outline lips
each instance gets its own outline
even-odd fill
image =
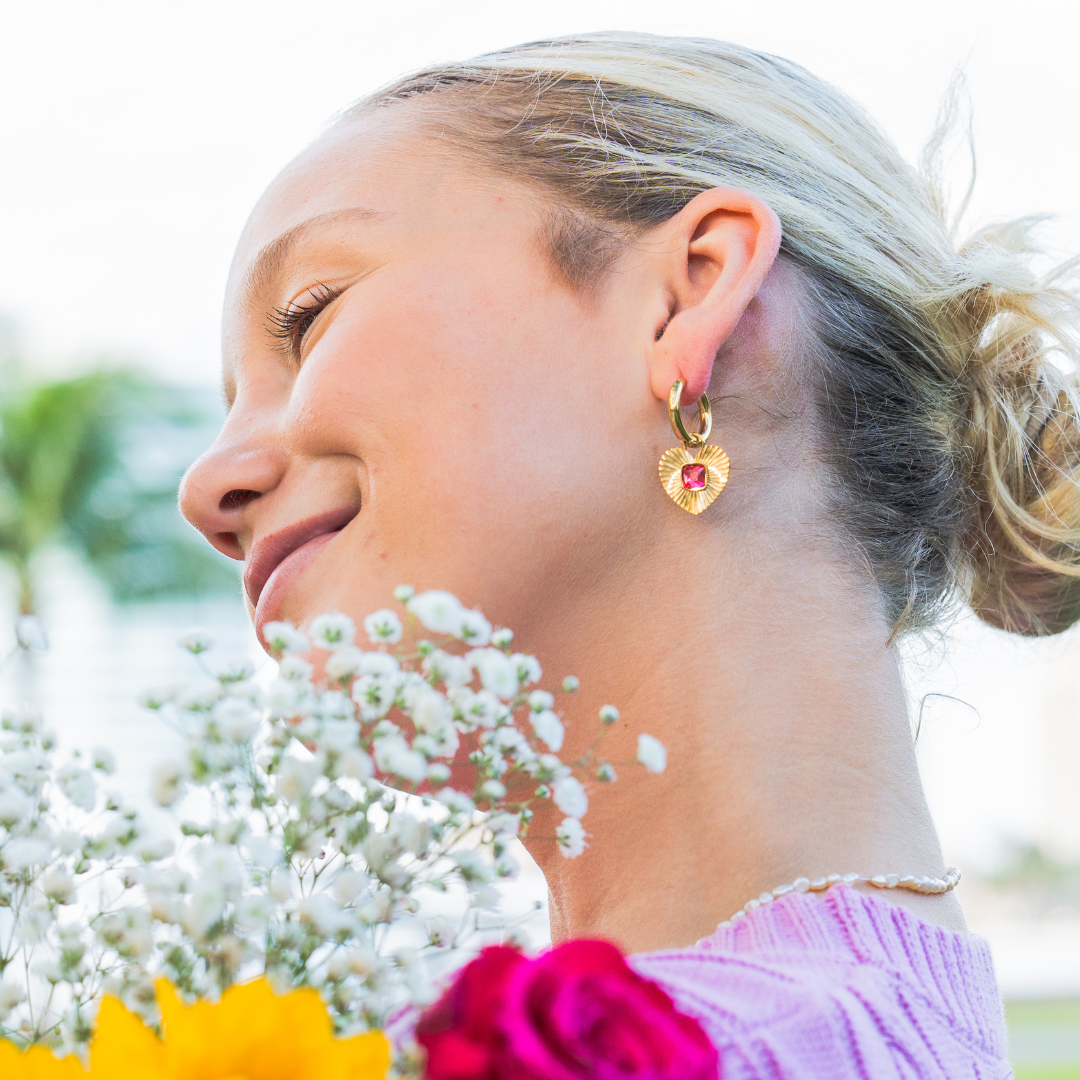
[[[252,605],[257,608],[269,585],[274,584],[287,572],[300,569],[320,548],[347,525],[358,513],[357,507],[343,507],[304,519],[259,540],[253,545],[243,577],[245,590]]]

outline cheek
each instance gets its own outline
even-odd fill
[[[334,585],[362,594],[375,587],[385,591],[402,582],[454,590],[467,602],[508,607],[534,602],[537,585],[587,552],[592,556],[614,505],[632,496],[619,485],[618,433],[611,428],[619,411],[594,405],[611,398],[613,369],[626,378],[620,347],[570,295],[539,286],[534,276],[466,267],[451,275],[432,265],[429,273],[409,276],[426,284],[412,293],[390,273],[374,276],[320,339],[296,385],[294,413],[315,454],[348,454],[357,458],[365,504],[355,524],[351,561]],[[378,607],[386,597],[364,599]]]

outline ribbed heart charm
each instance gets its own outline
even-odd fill
[[[659,474],[661,483],[671,498],[682,508],[695,515],[699,514],[713,503],[727,483],[730,465],[728,456],[724,450],[714,445],[704,445],[697,447],[678,447],[668,450],[659,461]]]

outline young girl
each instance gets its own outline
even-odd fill
[[[224,377],[231,411],[218,441],[185,478],[183,511],[218,549],[245,563],[245,589],[256,622],[380,608],[399,582],[447,589],[506,626],[555,673],[576,672],[583,690],[568,721],[568,749],[591,738],[597,707],[618,701],[626,758],[643,728],[670,748],[665,776],[594,792],[590,851],[566,861],[544,840],[529,843],[550,884],[553,938],[610,937],[703,1026],[719,1049],[723,1077],[1007,1077],[1002,1012],[986,942],[967,933],[921,788],[895,643],[963,596],[987,622],[1023,634],[1058,633],[1080,617],[1080,465],[1072,294],[1028,270],[1023,226],[1010,224],[957,245],[931,179],[913,170],[854,103],[795,64],[715,41],[603,34],[533,44],[411,75],[355,105],[278,177],[255,209],[238,248],[225,306]],[[555,831],[538,813],[533,835]]]

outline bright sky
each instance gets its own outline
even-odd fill
[[[30,354],[49,365],[100,352],[135,356],[175,379],[205,383],[216,379],[220,295],[234,245],[250,207],[274,174],[339,107],[409,68],[549,35],[608,28],[722,37],[787,56],[841,86],[867,107],[912,157],[931,126],[941,92],[959,64],[968,71],[980,154],[979,213],[985,216],[1046,211],[1078,217],[1075,63],[1077,17],[1065,3],[948,0],[773,2],[556,0],[530,4],[493,0],[382,2],[327,0],[305,5],[274,0],[96,0],[50,0],[46,4],[5,4],[0,99],[6,102],[0,189],[0,313],[18,322]]]
[[[5,102],[0,197],[0,311],[20,325],[27,351],[45,368],[104,353],[137,357],[171,379],[210,385],[217,379],[220,296],[234,245],[253,202],[270,180],[338,108],[407,69],[545,36],[606,28],[721,37],[790,57],[846,90],[874,114],[910,159],[916,157],[954,70],[964,66],[974,107],[980,178],[972,215],[977,221],[1041,211],[1064,217],[1055,235],[1063,251],[1080,250],[1076,73],[1077,10],[1059,0],[908,0],[904,3],[838,0],[725,3],[721,0],[553,0],[529,4],[503,0],[284,3],[280,0],[52,0],[5,5],[0,97]],[[1062,804],[1080,768],[1080,684],[1075,677],[1080,637],[1030,646],[970,625],[954,635],[948,662],[925,664],[912,689],[957,695],[977,707],[932,698],[920,751],[931,799],[949,853],[980,863],[1004,834],[1043,835],[1057,821],[1063,846],[1080,851],[1080,797]]]

